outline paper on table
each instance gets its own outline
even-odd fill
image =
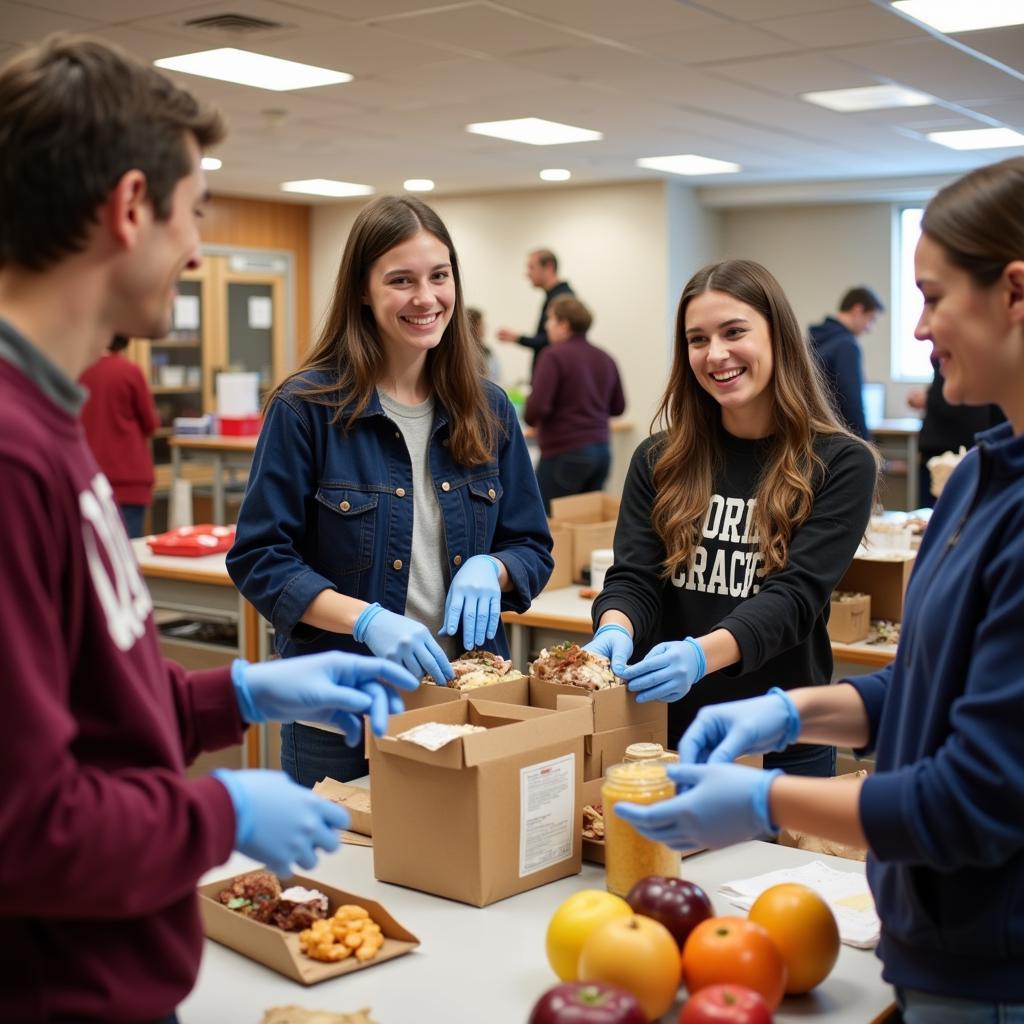
[[[842,942],[853,947],[871,949],[879,940],[880,924],[866,879],[860,872],[839,871],[820,861],[814,861],[795,868],[786,868],[745,879],[724,883],[718,891],[737,907],[747,910],[762,892],[773,885],[795,882],[811,887],[828,903],[836,918]]]

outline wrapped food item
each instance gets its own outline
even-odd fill
[[[268,871],[263,870],[248,873],[235,879],[231,886],[218,893],[218,901],[231,909],[262,923],[269,923],[276,912],[281,895],[280,883],[275,875]]]
[[[584,838],[604,842],[605,830],[603,806],[587,804],[582,808],[583,822],[582,834]]]
[[[935,498],[939,497],[948,478],[967,453],[967,449],[962,445],[957,453],[947,451],[937,456],[929,458],[926,465],[930,475],[930,491]]]
[[[451,662],[454,678],[448,683],[449,687],[461,690],[469,690],[504,681],[521,674],[513,670],[511,661],[489,651],[478,649],[463,654]],[[424,676],[422,680],[423,684],[434,684],[434,679],[429,676]]]
[[[318,890],[305,888],[301,886],[292,886],[282,892],[272,918],[274,924],[286,931],[298,931],[311,927],[313,921],[326,918],[328,911],[328,897]]]
[[[541,651],[537,660],[531,665],[531,672],[537,677],[549,682],[576,687],[592,691],[622,684],[612,671],[608,658],[584,650],[577,644],[566,641]]]

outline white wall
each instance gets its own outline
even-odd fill
[[[526,256],[531,249],[549,247],[559,256],[560,272],[595,315],[590,338],[617,359],[628,401],[626,416],[636,425],[632,444],[645,435],[669,366],[665,312],[668,302],[669,243],[664,185],[659,182],[593,187],[540,189],[456,197],[426,197],[450,229],[460,259],[466,302],[484,310],[490,342],[501,363],[504,386],[528,380],[531,353],[517,345],[500,344],[493,338],[496,328],[506,326],[526,334],[535,329],[543,296],[525,278]],[[341,252],[359,204],[316,207],[312,223],[312,323],[319,324],[328,305]],[[619,444],[609,488],[619,488],[627,466]],[[682,220],[684,203],[676,197]],[[691,209],[690,219],[701,220]]]
[[[808,325],[835,311],[844,292],[850,287],[864,284],[876,289],[888,311],[892,311],[893,207],[888,203],[781,205],[750,208],[734,208],[720,211],[723,258],[748,257],[764,264],[779,280],[790,299],[801,324]],[[886,382],[887,416],[912,415],[905,403],[906,391],[915,386],[891,381],[890,336],[892,322],[888,313],[880,317],[872,332],[860,338],[864,354],[865,379]]]

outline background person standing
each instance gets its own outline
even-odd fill
[[[141,370],[122,354],[128,345],[128,337],[116,334],[108,347],[107,353],[85,370],[78,381],[89,392],[81,416],[87,442],[113,489],[113,493],[129,536],[135,538],[143,535],[146,509],[152,504],[154,481],[153,460],[149,442],[159,423],[150,391]]]
[[[549,513],[550,499],[603,489],[610,468],[609,417],[621,415],[625,408],[625,399],[617,365],[612,357],[588,341],[585,335],[592,323],[592,315],[584,304],[571,295],[559,295],[549,304],[545,327],[551,344],[540,354],[535,371],[533,385],[524,413],[527,424],[536,427],[541,456],[536,472],[541,494]]]
[[[508,343],[515,342],[534,351],[530,377],[536,370],[539,353],[550,344],[545,325],[549,306],[553,299],[561,295],[574,295],[573,288],[566,282],[558,279],[558,259],[550,249],[539,249],[531,252],[528,257],[526,275],[533,286],[545,291],[545,299],[541,311],[535,335],[522,335],[508,328],[502,328],[497,331],[497,336],[500,341]]]
[[[870,440],[863,404],[862,389],[863,384],[862,351],[857,339],[871,329],[884,309],[881,300],[873,290],[865,286],[858,286],[848,290],[841,300],[838,313],[809,328],[811,343],[823,372],[833,406],[842,423],[850,430],[865,440]]]

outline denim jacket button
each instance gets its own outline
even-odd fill
[[[450,483],[446,481],[441,484],[442,491],[446,492],[450,491]]]
[[[399,571],[403,568],[403,563],[400,559],[396,559],[392,564],[394,570]]]
[[[462,555],[456,555],[453,559],[453,564],[457,567],[462,564]]]
[[[339,503],[339,507],[341,511],[346,512],[351,508],[350,503],[346,500]]]
[[[406,493],[405,489],[401,487],[397,487],[395,492],[396,496],[400,498],[405,497]]]
[[[492,500],[494,500],[496,496],[496,492],[494,488],[490,488],[487,493],[489,498]]]

